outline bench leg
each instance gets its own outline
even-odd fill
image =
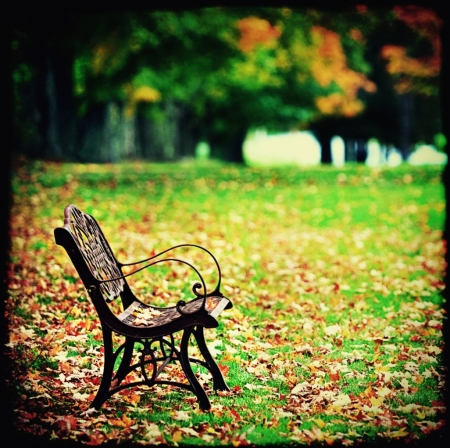
[[[134,340],[127,337],[125,343],[124,351],[122,357],[119,367],[115,375],[114,380],[116,384],[116,387],[120,385],[121,382],[126,376],[129,373],[130,369],[129,369],[132,358],[134,346]]]
[[[199,349],[207,364],[208,368],[212,375],[213,379],[213,386],[214,390],[228,391],[230,390],[226,383],[220,370],[217,364],[210,353],[207,347],[204,336],[204,331],[203,327],[197,327],[193,332],[197,342]]]
[[[207,395],[205,391],[201,385],[198,381],[193,372],[189,359],[188,351],[188,347],[189,339],[193,331],[191,327],[184,330],[181,342],[180,349],[180,362],[184,372],[193,390],[199,401],[199,405],[201,409],[205,411],[210,409],[211,405]]]
[[[113,351],[112,332],[109,328],[102,324],[102,329],[104,345],[104,363],[102,380],[96,395],[91,405],[93,408],[99,409],[108,397],[112,379],[114,363],[113,355]]]

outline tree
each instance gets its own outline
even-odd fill
[[[242,144],[249,129],[263,125],[273,130],[284,130],[312,121],[325,114],[351,114],[360,107],[352,83],[361,83],[364,78],[346,67],[338,36],[320,26],[312,26],[318,17],[317,13],[292,11],[286,8],[229,9],[205,8],[197,10],[110,13],[102,16],[90,15],[78,18],[68,32],[62,27],[59,34],[49,37],[43,46],[59,53],[50,57],[50,68],[40,69],[46,57],[42,55],[30,64],[37,74],[29,85],[43,94],[38,107],[43,118],[36,126],[36,135],[47,136],[37,154],[58,157],[64,152],[74,159],[113,162],[125,156],[151,157],[156,159],[173,158],[192,153],[198,139],[206,139],[211,144],[213,156],[237,162],[243,162]],[[330,76],[337,68],[345,74],[347,81],[332,82]],[[341,59],[336,64],[330,51],[337,48]],[[65,143],[59,143],[64,133]]]
[[[317,116],[311,125],[311,129],[315,132],[321,146],[321,163],[328,164],[332,162],[331,151],[331,139],[339,126],[345,134],[343,123],[350,119],[359,115],[364,109],[364,103],[361,99],[360,92],[374,93],[377,89],[376,85],[366,77],[363,72],[351,69],[347,64],[347,58],[344,51],[340,35],[336,32],[317,26],[312,28],[313,38],[316,44],[318,57],[314,60],[313,69],[313,75],[318,83],[322,86],[336,85],[337,91],[325,96],[321,96],[316,99],[316,104],[321,114]],[[350,37],[357,42],[361,42],[360,35],[357,29],[350,29]],[[368,71],[365,65],[361,64],[363,70]],[[365,148],[357,149],[358,154]],[[361,53],[361,47],[357,46],[357,50]]]
[[[442,23],[433,11],[415,7],[397,7],[390,10],[360,8],[352,28],[351,35],[363,43],[363,58],[371,66],[370,79],[378,89],[372,93],[359,92],[365,104],[364,110],[352,118],[321,119],[312,126],[326,129],[328,134],[339,135],[346,141],[347,146],[359,144],[360,146],[371,137],[376,137],[383,146],[392,145],[401,149],[404,159],[408,156],[413,142],[424,141],[432,142],[435,134],[440,131],[438,84],[440,64],[440,48],[439,29]]]
[[[410,32],[404,34],[411,39],[405,44],[386,44],[381,49],[381,55],[386,62],[386,70],[391,76],[394,89],[397,95],[399,105],[400,127],[400,148],[404,159],[410,153],[411,144],[415,141],[425,141],[432,142],[434,136],[440,131],[439,114],[428,114],[433,105],[438,111],[439,78],[441,65],[441,48],[440,29],[443,23],[434,11],[421,7],[409,5],[410,6],[397,6],[392,9],[396,19],[406,25]],[[429,119],[434,116],[434,120]]]
[[[137,88],[156,89],[163,105],[166,101],[175,102],[191,120],[191,128],[195,130],[196,137],[206,139],[210,143],[212,156],[235,162],[243,162],[242,145],[249,129],[263,125],[274,130],[290,129],[301,123],[312,122],[322,115],[352,116],[364,107],[357,97],[358,88],[373,89],[372,85],[363,74],[349,68],[337,34],[322,27],[313,25],[318,19],[317,13],[295,13],[287,9],[261,8],[245,10],[241,9],[221,10],[209,9],[179,13],[155,12],[148,15],[146,24],[141,18],[135,30],[136,60],[137,73],[128,85],[132,96]],[[150,102],[142,106],[155,121],[163,107]],[[158,48],[163,48],[166,54],[159,55]],[[145,46],[147,59],[141,58]],[[336,72],[342,75],[333,81]],[[150,53],[148,42],[153,42]],[[146,32],[152,30],[151,36]]]
[[[358,96],[358,90],[375,91],[375,85],[368,80],[364,74],[348,67],[338,34],[321,26],[314,25],[322,16],[316,12],[298,12],[285,8],[280,9],[261,9],[237,21],[239,32],[237,44],[242,53],[241,58],[234,58],[232,73],[236,73],[227,87],[228,96],[224,95],[220,109],[210,116],[224,118],[223,129],[229,129],[233,121],[241,126],[240,139],[245,135],[245,129],[262,125],[273,130],[285,130],[319,121],[322,116],[354,116],[364,108]],[[319,125],[315,130],[323,144],[323,160],[331,161],[331,149],[329,143],[332,135],[327,135],[327,128]],[[234,151],[242,151],[242,145],[235,144]],[[232,98],[239,98],[233,102]]]
[[[72,65],[74,50],[69,37],[73,32],[73,27],[68,14],[61,14],[56,22],[52,17],[46,17],[40,22],[28,14],[24,14],[13,32],[12,44],[12,74],[14,87],[15,146],[21,146],[28,154],[38,157],[61,158],[64,153],[73,151],[74,121],[75,121],[72,92]]]
[[[82,110],[89,110],[94,103],[101,103],[112,97],[121,107],[123,120],[131,121],[136,113],[138,149],[135,155],[160,159],[173,158],[193,154],[196,144],[205,132],[204,118],[211,110],[210,104],[220,94],[228,61],[233,51],[224,32],[230,28],[230,19],[226,13],[217,14],[216,9],[207,8],[199,10],[179,11],[153,11],[142,14],[128,13],[124,22],[122,14],[119,30],[109,25],[108,31],[94,38],[77,60],[78,74],[77,92]]]
[[[331,163],[330,138],[339,134],[348,142],[358,142],[364,153],[364,142],[372,135],[387,143],[402,144],[396,135],[403,135],[404,146],[419,135],[428,136],[437,125],[429,120],[420,126],[413,125],[414,104],[419,101],[429,109],[435,102],[436,72],[439,62],[440,41],[435,36],[440,23],[431,15],[406,8],[394,10],[386,19],[381,13],[359,7],[351,13],[345,11],[332,13],[284,8],[208,8],[173,11],[123,11],[106,14],[80,16],[74,22],[62,21],[60,27],[47,35],[29,25],[15,40],[17,60],[14,74],[18,100],[16,113],[19,135],[28,135],[28,153],[48,157],[67,157],[82,161],[116,161],[126,157],[142,157],[163,160],[192,155],[198,142],[205,139],[210,143],[212,156],[239,163],[243,161],[242,146],[248,130],[262,125],[272,132],[308,127],[315,132],[322,146],[322,162]],[[39,51],[29,51],[37,34]],[[398,112],[400,106],[410,111],[407,115]]]

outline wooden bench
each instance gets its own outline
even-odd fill
[[[204,336],[204,328],[214,328],[218,326],[217,318],[222,311],[232,307],[232,303],[220,292],[221,274],[218,262],[209,251],[199,245],[185,244],[175,246],[158,254],[134,263],[121,263],[117,260],[96,220],[73,205],[68,205],[64,211],[64,226],[54,230],[56,244],[63,246],[73,263],[96,309],[102,328],[104,348],[104,364],[102,380],[91,406],[98,410],[108,398],[123,389],[136,386],[162,384],[175,386],[189,390],[195,394],[202,410],[208,410],[211,406],[208,396],[193,371],[191,363],[195,363],[204,367],[211,373],[214,390],[229,390],[220,370],[207,347]],[[134,295],[127,282],[126,277],[161,262],[175,262],[188,265],[201,280],[193,285],[193,299],[187,302],[181,300],[174,306],[162,308],[145,304]],[[181,247],[188,247],[202,250],[211,256],[218,271],[218,283],[212,291],[208,292],[203,278],[195,267],[186,261],[176,258],[162,256]],[[175,381],[166,375],[159,377],[169,363],[179,363],[188,382]],[[203,360],[190,357],[188,352],[191,336],[195,339]],[[124,311],[118,315],[111,310],[109,303],[120,297]],[[113,332],[123,337],[123,343],[115,351],[112,336]],[[123,275],[122,267],[144,264],[131,273]],[[133,371],[140,373],[140,380],[123,381]],[[176,343],[175,333],[181,336],[181,341]]]

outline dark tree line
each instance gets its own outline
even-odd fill
[[[406,158],[415,142],[430,142],[441,129],[438,87],[439,75],[425,68],[438,49],[440,18],[430,10],[418,9],[404,12],[354,9],[331,13],[283,8],[204,8],[196,10],[120,11],[84,14],[60,13],[54,16],[38,17],[27,14],[17,20],[12,30],[11,49],[12,74],[14,81],[14,134],[16,151],[31,157],[86,162],[115,162],[128,158],[172,160],[193,156],[200,140],[210,143],[211,157],[243,164],[243,144],[249,129],[263,126],[274,132],[298,128],[313,130],[322,148],[322,163],[331,163],[331,138],[337,134],[345,140],[346,160],[365,161],[368,138],[376,137],[383,145],[395,145]],[[356,87],[345,81],[345,77],[356,80]],[[382,54],[391,48],[391,60]],[[343,62],[335,65],[340,56]]]

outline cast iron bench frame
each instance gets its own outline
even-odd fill
[[[189,390],[195,394],[202,410],[208,410],[211,406],[208,396],[192,370],[191,362],[201,365],[211,373],[215,390],[229,391],[228,387],[219,368],[208,349],[204,337],[204,328],[216,328],[218,324],[217,318],[221,311],[232,307],[232,303],[220,292],[221,278],[221,270],[216,258],[206,249],[201,246],[193,244],[180,244],[140,261],[129,263],[122,263],[117,260],[95,218],[83,212],[73,205],[68,205],[64,211],[64,226],[54,229],[55,242],[66,250],[84,285],[96,309],[102,327],[104,350],[104,362],[103,373],[100,385],[91,407],[99,409],[107,399],[117,392],[126,388],[144,385],[151,387],[156,384],[172,385]],[[180,301],[174,306],[163,308],[147,305],[140,301],[131,290],[125,277],[162,262],[175,262],[185,264],[194,270],[200,280],[191,287],[195,297],[190,302]],[[208,293],[203,277],[193,265],[181,259],[171,257],[159,259],[162,255],[182,247],[196,248],[206,252],[213,260],[218,272],[218,283],[212,291]],[[182,382],[158,378],[168,364],[179,362],[188,382]],[[188,353],[189,341],[192,335],[195,339],[204,360],[190,357]],[[112,312],[108,304],[119,297],[122,299],[123,312],[118,316]],[[123,380],[134,370],[140,370],[142,380],[122,384]],[[112,332],[125,337],[125,342],[114,351]],[[139,362],[131,365],[136,343],[141,345]],[[122,267],[143,264],[145,265],[128,274],[123,274]],[[173,335],[178,332],[182,332],[181,341],[178,348]],[[141,312],[151,317],[143,322],[136,319]],[[121,354],[122,358],[115,372],[114,365]],[[151,376],[145,370],[150,364]]]

